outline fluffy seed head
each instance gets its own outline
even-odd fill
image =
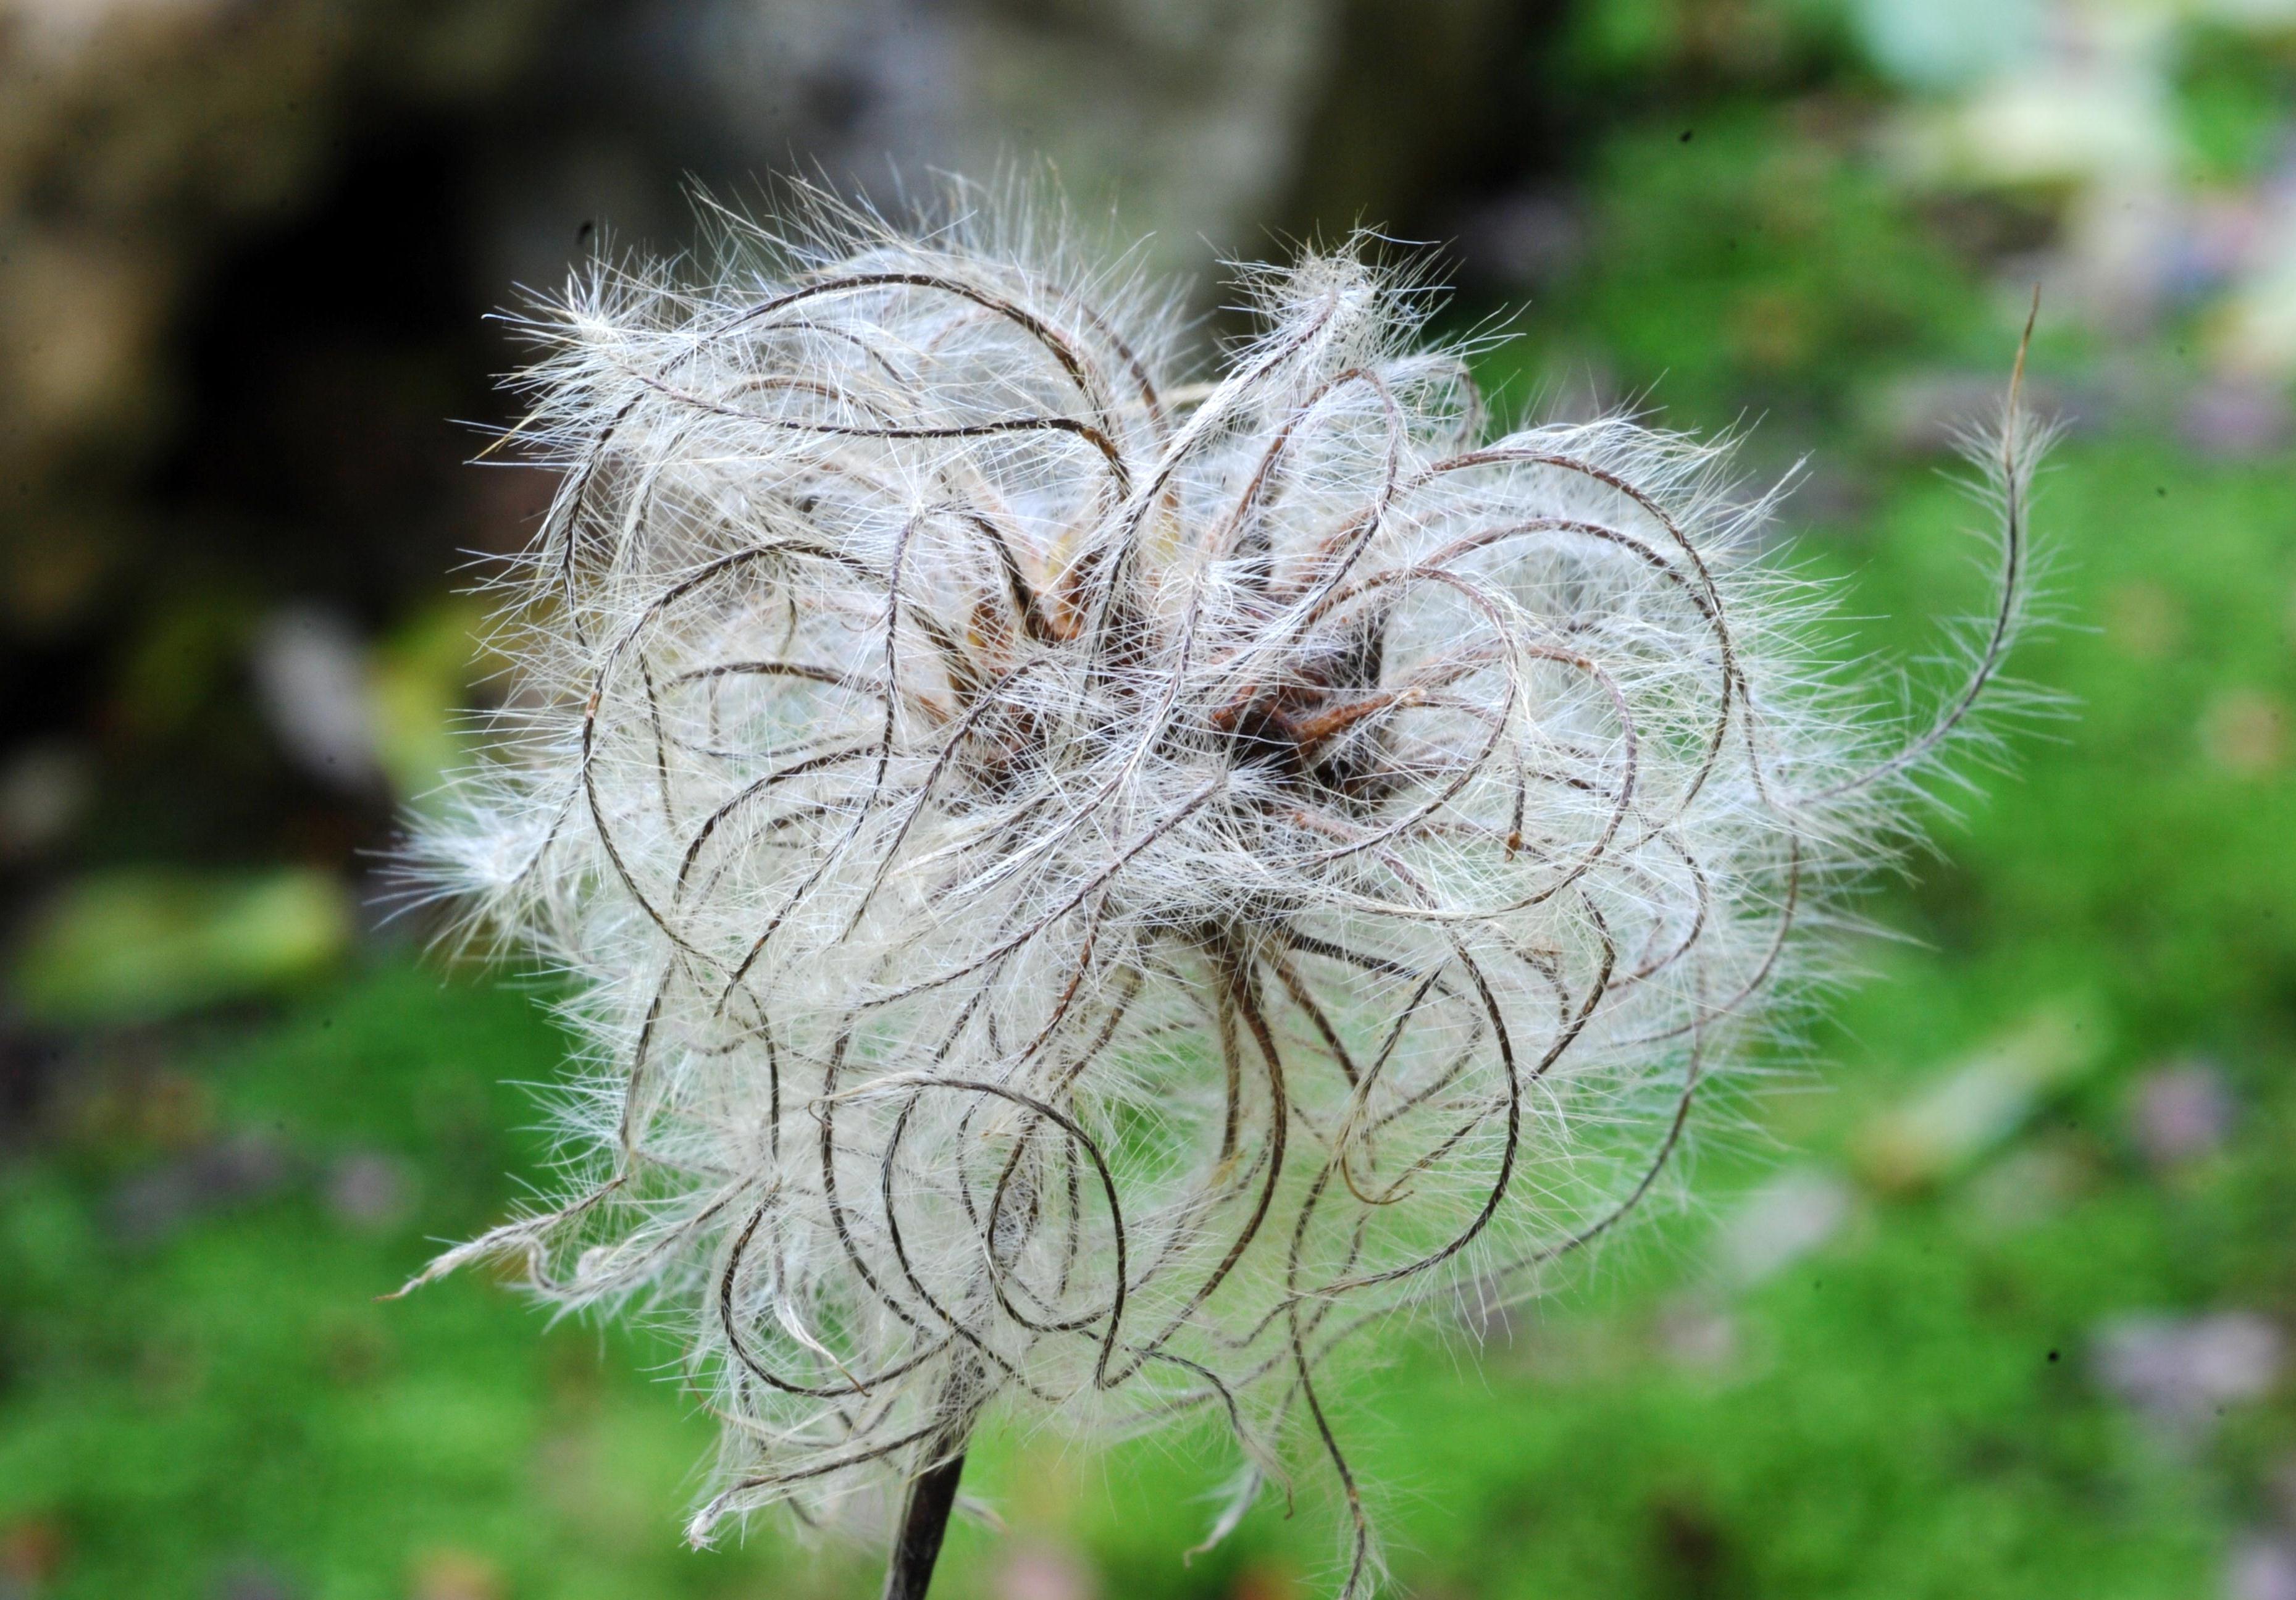
[[[1726,450],[1616,419],[1493,435],[1460,351],[1420,346],[1421,297],[1347,251],[1242,276],[1258,332],[1189,382],[1170,311],[1007,217],[909,233],[821,206],[780,235],[731,226],[714,272],[598,271],[529,327],[546,348],[516,440],[563,475],[541,537],[511,572],[499,645],[516,669],[491,752],[419,843],[426,878],[576,981],[588,1065],[565,1103],[566,1194],[440,1259],[516,1257],[543,1295],[571,1306],[646,1298],[677,1315],[726,1432],[721,1475],[693,1528],[780,1499],[815,1517],[955,1448],[987,1411],[1121,1428],[1204,1415],[1230,1429],[1247,1462],[1236,1514],[1298,1434],[1336,1471],[1355,1527],[1346,1588],[1369,1581],[1369,1532],[1316,1377],[1333,1349],[1406,1301],[1514,1297],[1647,1195],[1759,998],[1798,966],[1790,931],[1817,886],[1869,856],[1901,790],[1991,676],[2014,622],[2027,447],[2017,431],[2001,454],[2009,580],[1962,698],[1892,755],[1803,641],[1814,602],[1752,547],[1768,503],[1734,489]]]

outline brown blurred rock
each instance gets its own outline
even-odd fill
[[[941,171],[988,181],[1003,174],[1054,178],[1088,225],[1113,214],[1124,241],[1152,235],[1142,255],[1151,267],[1201,273],[1218,253],[1265,249],[1249,229],[1279,213],[1304,161],[1316,94],[1341,45],[1341,0],[656,0],[599,7],[586,37],[570,40],[550,70],[568,119],[499,164],[490,197],[504,275],[544,286],[562,279],[568,259],[594,243],[586,221],[615,238],[675,245],[692,227],[674,179],[697,173],[737,207],[753,201],[761,175],[795,170],[896,210]],[[1429,0],[1433,13],[1489,6],[1488,0]]]
[[[187,0],[18,0],[0,8],[0,405],[1,570],[70,573],[77,563],[59,545],[88,537],[85,504],[119,495],[161,435],[176,388],[165,339],[199,275],[239,230],[282,214],[324,178],[353,111],[400,102],[438,105],[504,81],[528,59],[555,0],[282,0],[258,5]],[[49,597],[45,612],[90,602],[95,587],[82,580]],[[53,613],[23,618],[12,600],[0,623],[58,625]]]
[[[142,856],[340,862],[387,833],[390,786],[426,779],[440,762],[430,672],[370,683],[373,727],[362,733],[343,665],[258,626],[290,599],[328,607],[380,653],[439,590],[461,550],[521,548],[549,496],[547,474],[464,472],[481,441],[446,420],[507,421],[488,376],[524,358],[482,312],[563,283],[570,264],[633,245],[675,250],[696,234],[680,179],[696,175],[736,209],[757,206],[763,175],[795,170],[899,210],[938,172],[1046,177],[1069,195],[1085,231],[1146,241],[1136,258],[1210,298],[1215,256],[1283,254],[1270,225],[1329,239],[1361,221],[1440,234],[1472,204],[1554,176],[1533,43],[1560,12],[1547,0],[0,0],[0,764],[31,741],[63,737],[88,750],[93,801],[74,843],[134,839]],[[1517,263],[1571,253],[1570,223],[1531,210],[1498,229]]]
[[[1149,267],[1191,274],[1208,291],[1216,258],[1281,252],[1284,236],[1332,240],[1362,224],[1437,237],[1452,233],[1461,214],[1546,164],[1547,107],[1523,93],[1536,45],[1562,11],[1548,0],[634,0],[599,11],[592,37],[571,42],[560,65],[569,126],[501,164],[490,208],[504,222],[504,275],[542,285],[557,281],[590,219],[619,236],[667,242],[687,231],[682,207],[661,176],[682,170],[701,174],[741,203],[763,173],[796,168],[892,206],[932,173],[1052,175],[1088,224],[1108,216]],[[642,149],[601,136],[602,124],[642,129]]]

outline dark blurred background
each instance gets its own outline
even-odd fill
[[[689,185],[743,206],[792,172],[895,206],[934,173],[1049,172],[1226,327],[1217,266],[1371,226],[1432,251],[1459,330],[1512,313],[1482,373],[1509,415],[1637,404],[1680,427],[1750,425],[1752,471],[1812,464],[1781,529],[1813,570],[1850,579],[1859,644],[1915,657],[1981,595],[1951,441],[1999,395],[2037,283],[2036,391],[2068,430],[2040,501],[2058,627],[2021,663],[2074,714],[2027,734],[1910,874],[1875,883],[1861,981],[1705,1137],[1696,1195],[1478,1347],[1416,1342],[1350,1399],[1401,1589],[1437,1596],[2296,1596],[2296,821],[2288,718],[2296,697],[2296,0],[0,0],[0,1600],[145,1595],[233,1600],[866,1594],[870,1560],[760,1529],[742,1549],[694,1555],[676,1537],[709,1430],[648,1333],[554,1326],[483,1281],[375,1305],[430,1248],[497,1217],[542,1156],[529,1096],[561,1051],[535,984],[504,985],[424,949],[423,917],[390,915],[378,852],[457,753],[453,710],[486,693],[469,564],[529,538],[551,485],[526,469],[471,466],[519,350],[487,316],[599,248],[675,250],[694,234]],[[1329,1506],[1263,1506],[1222,1548],[1184,1567],[1225,1465],[1207,1440],[1087,1453],[1029,1438],[997,1443],[979,1475],[1005,1526],[955,1535],[950,1600],[1256,1599],[1322,1592],[1337,1547]]]

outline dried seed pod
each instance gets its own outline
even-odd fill
[[[1177,319],[1007,217],[908,233],[819,203],[778,235],[729,223],[721,268],[689,287],[652,268],[598,272],[528,327],[546,348],[516,441],[564,476],[541,537],[505,579],[512,706],[415,852],[424,881],[576,981],[589,1059],[564,1106],[568,1195],[440,1259],[519,1258],[541,1294],[571,1306],[649,1297],[680,1314],[725,1426],[723,1473],[691,1531],[775,1500],[812,1515],[917,1473],[947,1490],[973,1424],[992,1407],[1119,1429],[1208,1413],[1226,1422],[1249,1462],[1236,1514],[1300,1433],[1338,1474],[1354,1527],[1345,1592],[1372,1580],[1369,1527],[1316,1381],[1331,1351],[1406,1301],[1515,1297],[1649,1195],[1763,997],[1803,972],[1796,916],[1828,881],[1869,862],[1910,784],[1993,677],[2018,619],[2030,438],[2012,420],[1999,454],[2005,584],[1961,693],[1902,747],[1880,749],[1850,683],[1805,640],[1821,598],[1753,548],[1770,502],[1735,491],[1726,449],[1617,419],[1491,435],[1461,351],[1418,346],[1423,297],[1345,252],[1243,277],[1260,330],[1201,383],[1176,382]]]

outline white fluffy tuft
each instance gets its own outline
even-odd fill
[[[1017,212],[906,232],[816,201],[778,234],[727,222],[714,269],[599,271],[527,326],[545,347],[515,439],[564,476],[542,537],[512,571],[500,639],[517,677],[489,752],[418,840],[416,870],[510,942],[577,977],[589,1064],[566,1104],[567,1197],[442,1257],[427,1274],[506,1255],[554,1301],[674,1309],[725,1424],[723,1473],[692,1530],[775,1500],[816,1516],[955,1449],[986,1409],[1119,1429],[1206,1414],[1231,1427],[1246,1460],[1230,1527],[1299,1427],[1337,1471],[1355,1527],[1346,1591],[1372,1581],[1370,1534],[1315,1379],[1332,1348],[1400,1304],[1445,1292],[1480,1308],[1517,1294],[1644,1199],[1677,1149],[1694,1101],[1794,960],[1797,907],[1872,856],[1906,792],[1995,672],[2018,619],[2030,439],[2013,417],[1999,456],[2007,576],[2000,611],[1939,724],[1894,752],[1805,636],[1821,602],[1753,553],[1769,502],[1736,492],[1727,449],[1615,419],[1490,436],[1460,351],[1421,348],[1416,295],[1343,251],[1245,275],[1260,328],[1206,383],[1181,384],[1176,316]]]

